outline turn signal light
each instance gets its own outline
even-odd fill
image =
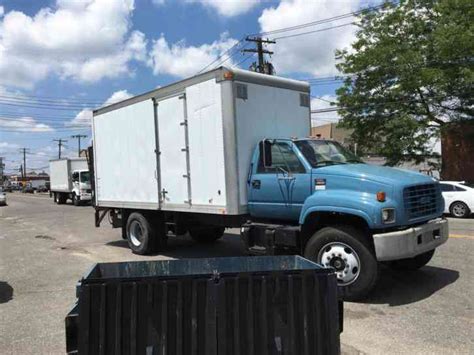
[[[376,195],[377,201],[381,202],[385,202],[386,198],[386,193],[383,191],[378,191]]]
[[[223,76],[225,80],[233,80],[234,76],[235,75],[231,72],[229,71],[225,71],[227,72],[224,72]]]

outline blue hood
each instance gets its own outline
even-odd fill
[[[367,180],[394,186],[428,183],[435,181],[435,179],[423,174],[401,169],[367,164],[337,164],[313,169],[313,173],[317,174],[332,175],[337,176],[352,177],[364,180]]]

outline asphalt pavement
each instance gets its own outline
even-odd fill
[[[95,228],[93,210],[90,206],[55,205],[48,195],[26,195],[18,193],[8,193],[8,206],[0,207],[0,354],[65,354],[64,318],[75,300],[75,284],[93,263],[117,261],[243,255],[244,250],[236,230],[231,230],[214,245],[200,245],[185,237],[171,239],[167,251],[158,255],[144,257],[132,254],[120,236],[119,230],[113,229],[106,223],[100,228]],[[461,220],[450,219],[450,237],[447,243],[438,249],[432,261],[418,272],[400,273],[382,267],[379,281],[372,295],[362,303],[345,303],[344,331],[341,336],[343,354],[435,354],[474,354],[474,255],[474,218]]]

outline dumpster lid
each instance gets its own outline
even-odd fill
[[[267,272],[277,272],[282,271],[289,272],[293,271],[298,272],[302,270],[313,270],[319,272],[332,272],[332,269],[323,268],[322,266],[299,256],[254,256],[250,257],[236,257],[204,258],[173,260],[161,260],[111,263],[99,263],[93,266],[89,273],[85,275],[81,282],[86,283],[114,279],[132,279],[154,277],[168,277],[225,274],[233,274]]]

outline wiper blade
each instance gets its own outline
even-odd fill
[[[362,163],[364,162],[358,159],[350,159],[345,161],[347,162],[345,163]]]

